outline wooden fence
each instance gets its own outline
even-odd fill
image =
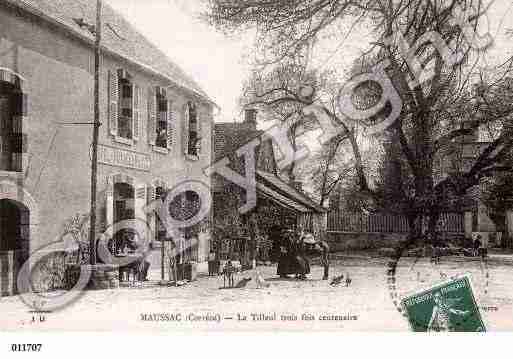
[[[405,216],[390,214],[350,214],[339,211],[330,211],[328,214],[328,222],[327,227],[328,231],[335,232],[375,233],[403,233],[409,231],[407,220]],[[437,226],[437,232],[455,232],[460,233],[464,232],[464,217],[462,213],[442,213]],[[424,227],[427,224],[423,223]]]

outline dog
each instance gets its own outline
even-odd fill
[[[340,275],[338,276],[333,278],[330,283],[331,286],[335,286],[341,283],[344,277],[344,275]]]
[[[251,282],[251,278],[244,278],[240,280],[237,284],[236,286],[235,284],[235,288],[244,288],[247,284],[250,280]]]

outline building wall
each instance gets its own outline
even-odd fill
[[[58,29],[52,27],[35,18],[24,16],[0,5],[0,67],[9,69],[18,73],[25,79],[22,90],[28,97],[27,117],[22,125],[28,144],[24,159],[23,173],[0,172],[0,180],[19,185],[9,187],[10,195],[24,202],[31,198],[31,222],[30,251],[34,250],[60,238],[64,224],[76,213],[89,213],[90,189],[90,145],[92,137],[92,126],[73,124],[93,121],[93,73],[94,59],[92,49]],[[102,60],[100,83],[101,113],[100,144],[136,152],[149,158],[149,168],[145,171],[104,164],[98,165],[98,222],[105,225],[105,202],[109,180],[116,174],[131,176],[144,188],[159,180],[172,187],[181,181],[193,179],[200,180],[208,185],[210,180],[203,175],[203,169],[210,164],[212,105],[198,100],[186,91],[175,87],[168,81],[149,74],[121,59],[105,56]],[[108,133],[108,70],[116,71],[119,67],[129,71],[144,91],[151,86],[168,86],[168,92],[175,105],[175,142],[168,154],[154,152],[148,142],[146,126],[147,114],[147,95],[141,98],[140,138],[132,147],[116,142]],[[192,161],[185,158],[182,147],[184,112],[182,106],[191,99],[197,103],[202,123],[202,152],[198,160]]]
[[[39,221],[37,230],[31,236],[31,251],[47,243],[58,240],[66,217],[77,212],[82,212],[86,209],[89,196],[88,176],[90,172],[89,147],[92,132],[89,126],[74,126],[59,124],[63,122],[84,122],[91,121],[93,90],[92,92],[91,57],[89,50],[59,33],[40,25],[35,20],[16,16],[11,11],[0,8],[0,66],[18,72],[25,80],[21,89],[27,96],[27,115],[22,126],[27,140],[27,150],[24,163],[23,187],[33,198],[38,208]],[[2,180],[11,180],[18,175],[12,173],[2,173]],[[31,223],[36,215],[31,209]]]

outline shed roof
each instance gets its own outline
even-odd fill
[[[242,166],[242,162],[240,158],[235,155],[236,151],[245,144],[256,138],[261,137],[265,132],[256,129],[250,124],[242,122],[240,123],[215,123],[214,142],[215,160],[218,161],[225,157],[231,159],[233,170],[241,170]],[[275,173],[267,172],[257,167],[257,190],[264,195],[273,197],[281,203],[302,212],[310,210],[318,212],[323,212],[327,210],[323,207],[318,205],[305,194],[299,191],[281,179]],[[270,141],[270,137],[265,137],[264,141]],[[258,153],[259,147],[256,148]]]

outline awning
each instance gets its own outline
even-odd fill
[[[260,183],[257,183],[257,195],[260,195],[272,201],[277,203],[277,204],[292,210],[300,212],[309,212],[308,208],[293,200],[288,198],[277,192],[271,189]]]
[[[257,170],[257,174],[260,179],[256,181],[259,183],[263,182],[270,186],[271,186],[279,190],[283,193],[287,194],[287,200],[292,202],[304,208],[308,211],[325,212],[326,210],[325,208],[320,206],[307,197],[296,189],[284,182],[274,174],[263,171]]]

